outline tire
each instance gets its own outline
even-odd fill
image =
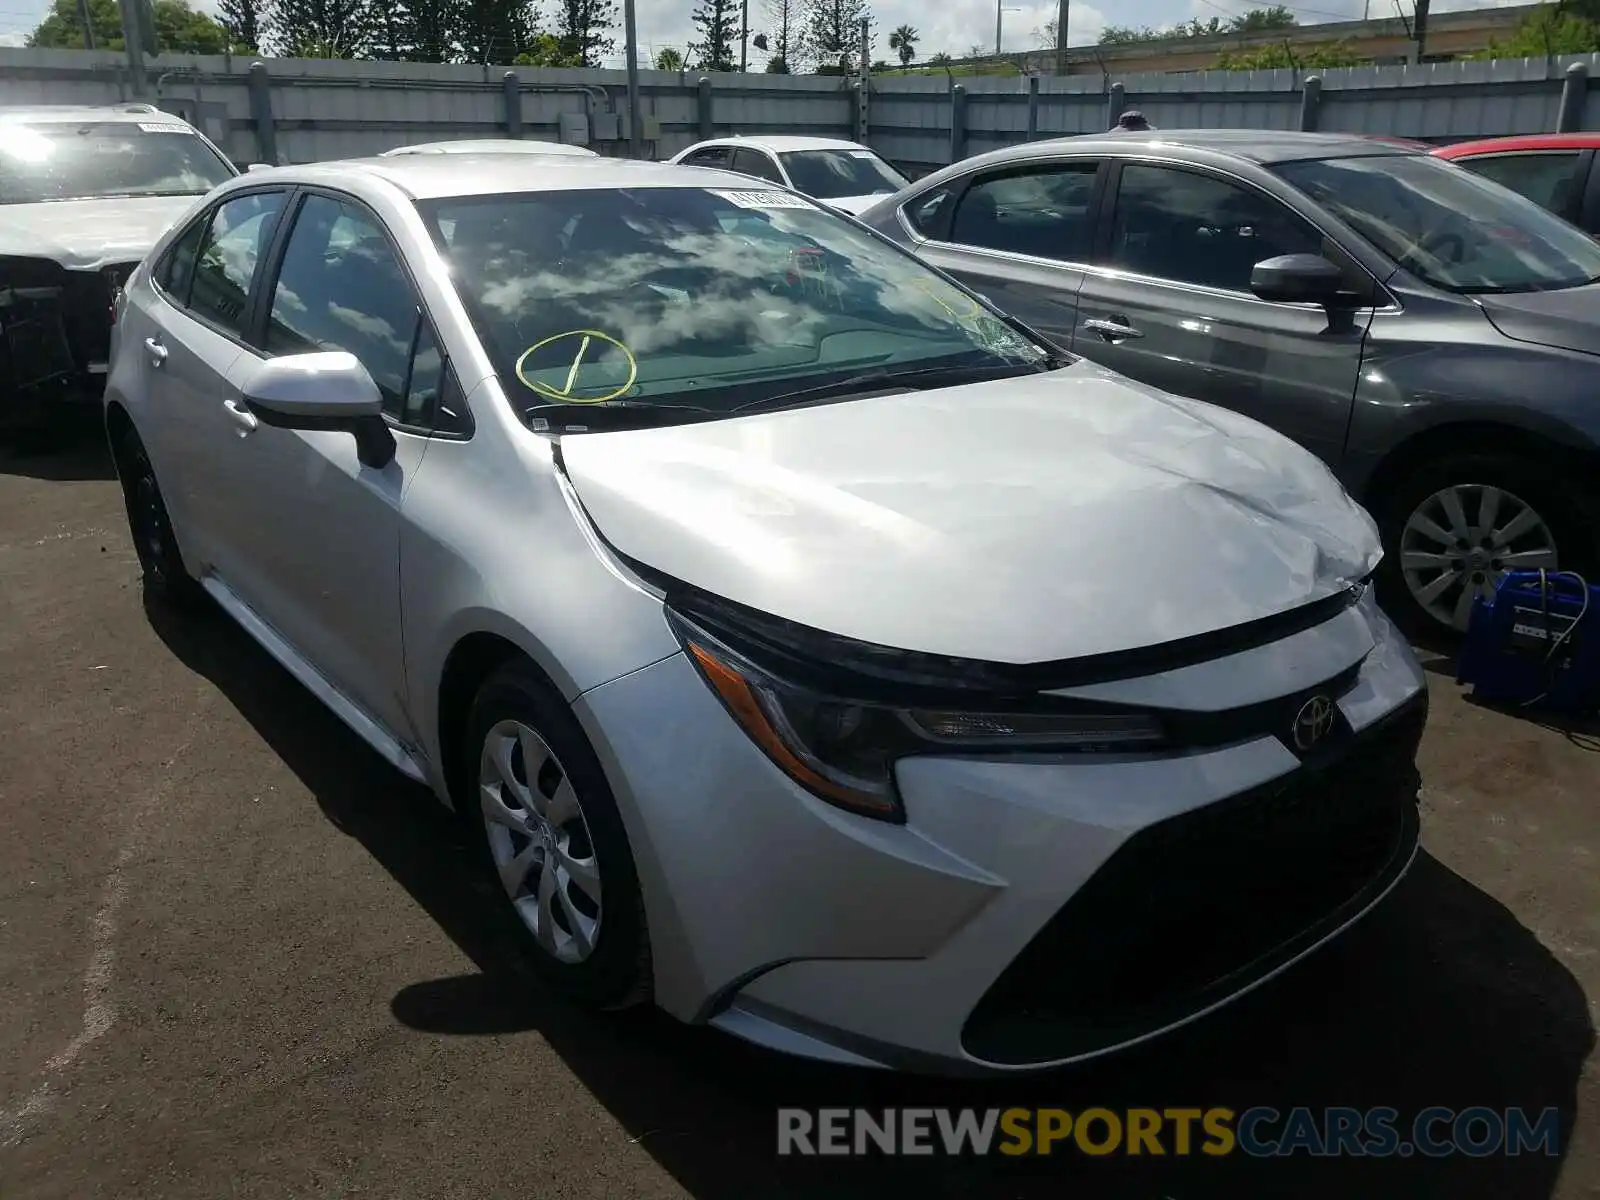
[[[158,482],[146,451],[136,432],[130,428],[122,433],[114,449],[133,544],[141,566],[145,594],[175,608],[192,609],[200,607],[206,599],[205,593],[185,567]]]
[[[569,706],[528,663],[518,661],[501,668],[478,692],[468,718],[463,760],[470,771],[461,808],[494,895],[511,911],[524,955],[541,980],[559,995],[585,1009],[622,1009],[650,999],[652,977],[647,925],[633,857],[621,816],[601,765]]]
[[[1378,514],[1385,554],[1376,583],[1385,609],[1412,635],[1455,640],[1465,631],[1472,591],[1489,597],[1506,570],[1541,568],[1577,571],[1599,584],[1600,542],[1595,533],[1593,497],[1557,467],[1528,458],[1467,451],[1426,462],[1394,486]],[[1488,534],[1482,527],[1486,504],[1492,509]],[[1441,542],[1438,535],[1471,534]],[[1455,517],[1446,496],[1455,498]]]

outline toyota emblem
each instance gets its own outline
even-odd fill
[[[1333,701],[1324,695],[1315,695],[1305,702],[1296,714],[1292,729],[1294,745],[1301,752],[1309,751],[1321,742],[1333,729],[1336,715]]]

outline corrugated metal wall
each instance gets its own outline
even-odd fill
[[[408,142],[505,134],[514,112],[523,137],[557,139],[563,113],[588,117],[594,149],[610,154],[626,153],[625,72],[516,68],[515,103],[507,102],[506,67],[267,59],[265,97],[271,97],[272,139],[260,138],[253,111],[248,58],[163,56],[149,64],[150,99],[193,120],[240,162],[260,160],[268,143],[283,163],[369,154]],[[868,115],[869,141],[885,156],[919,173],[967,155],[1029,139],[1106,129],[1115,101],[1140,109],[1159,127],[1299,128],[1303,120],[1304,71],[1277,70],[1136,75],[1117,80],[1088,77],[879,77],[872,81]],[[1323,70],[1315,127],[1439,140],[1556,129],[1567,68],[1574,62],[1600,74],[1600,56]],[[646,147],[654,158],[667,158],[708,131],[715,134],[773,132],[853,136],[858,103],[850,80],[815,76],[716,75],[703,90],[695,74],[641,72],[641,106],[653,136]],[[108,103],[133,99],[122,56],[118,53],[0,49],[0,105]],[[1600,96],[1580,77],[1582,125],[1600,128]]]

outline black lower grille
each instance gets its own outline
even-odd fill
[[[0,390],[13,396],[33,389],[76,390],[95,387],[92,368],[106,363],[109,355],[112,305],[116,290],[136,264],[119,264],[96,271],[69,271],[46,259],[0,258]]]
[[[1417,838],[1415,754],[1427,713],[1424,697],[1369,730],[1349,738],[1336,759],[1308,764],[1281,780],[1153,825],[1130,838],[1023,950],[974,1009],[962,1034],[967,1051],[987,1061],[1016,1064],[1074,1057],[1142,1036],[1207,1007],[1291,959],[1379,895],[1408,863]]]

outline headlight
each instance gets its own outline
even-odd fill
[[[1032,697],[1023,708],[995,696],[993,708],[956,709],[855,699],[782,678],[680,614],[672,613],[672,622],[691,660],[740,726],[779,768],[818,797],[855,813],[900,824],[906,817],[894,784],[894,763],[904,757],[945,752],[1083,752],[1107,750],[1150,750],[1166,740],[1160,719],[1145,712],[1087,708],[1046,697]]]

